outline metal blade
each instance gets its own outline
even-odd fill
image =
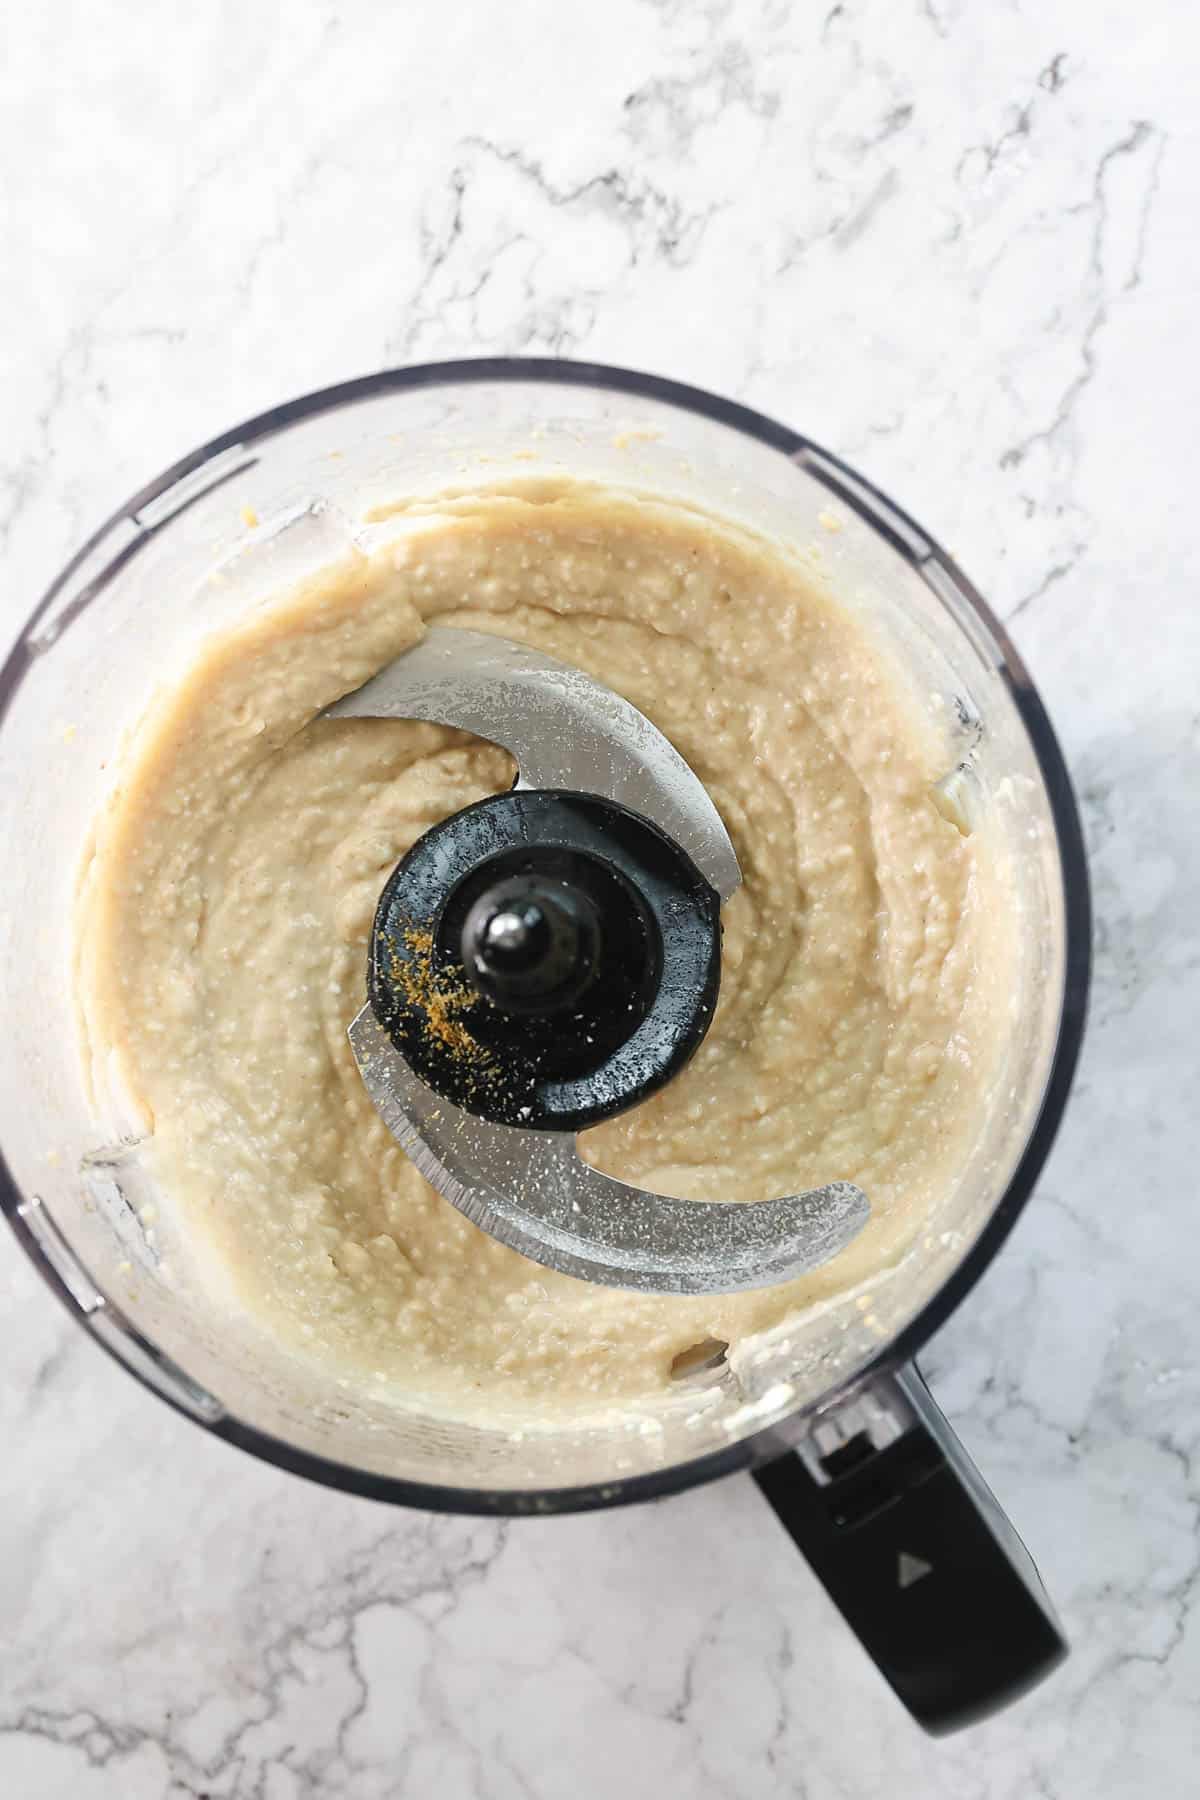
[[[389,717],[418,719],[462,728],[508,750],[518,762],[521,787],[569,789],[617,801],[656,824],[686,851],[723,901],[740,885],[740,871],[730,838],[702,782],[664,736],[635,706],[589,676],[527,647],[491,634],[435,626],[412,648],[355,691],[325,710],[325,717]]]
[[[697,1295],[765,1287],[793,1279],[825,1263],[852,1241],[870,1217],[868,1200],[856,1186],[844,1181],[797,1195],[753,1203],[686,1201],[633,1187],[591,1168],[579,1155],[574,1136],[523,1130],[482,1121],[438,1096],[411,1072],[367,1005],[350,1025],[348,1037],[366,1088],[381,1117],[422,1174],[455,1207],[493,1237],[544,1266],[603,1285],[648,1292]]]

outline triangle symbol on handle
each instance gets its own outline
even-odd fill
[[[900,1551],[898,1559],[898,1584],[901,1589],[908,1588],[932,1572],[932,1564],[905,1551]]]

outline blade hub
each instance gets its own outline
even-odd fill
[[[399,864],[381,895],[373,929],[368,982],[371,1005],[399,1053],[433,1090],[480,1118],[542,1130],[575,1131],[636,1105],[677,1074],[701,1043],[713,1016],[720,979],[720,901],[688,856],[657,827],[611,800],[573,793],[518,790],[469,806],[426,833]]]

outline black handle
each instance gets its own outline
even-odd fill
[[[1042,1679],[1065,1657],[1067,1645],[1032,1560],[935,1403],[914,1364],[869,1383],[823,1415],[799,1449],[758,1470],[754,1478],[785,1528],[902,1702],[929,1733],[944,1734],[974,1722],[1012,1701]]]

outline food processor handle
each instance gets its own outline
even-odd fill
[[[940,1735],[977,1721],[1015,1699],[1049,1673],[1066,1655],[1067,1643],[1031,1558],[934,1401],[914,1363],[860,1387],[820,1415],[807,1438],[791,1452],[755,1471],[755,1480],[781,1522],[902,1702],[928,1732]]]

